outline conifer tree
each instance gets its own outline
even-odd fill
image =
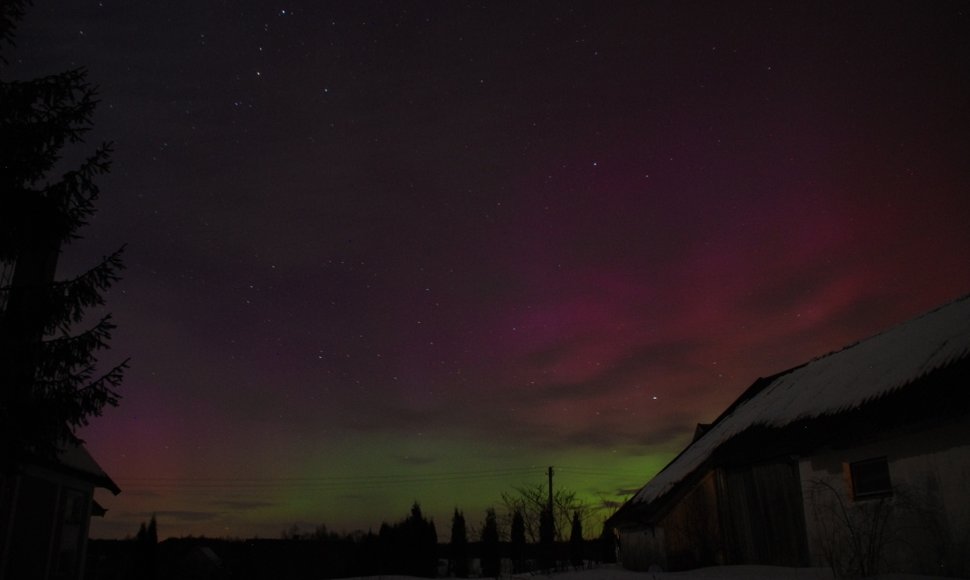
[[[540,515],[539,545],[540,561],[541,568],[548,570],[554,569],[556,565],[555,550],[555,525],[552,512],[547,509],[543,509]]]
[[[382,555],[382,572],[386,574],[401,574],[419,577],[435,577],[437,573],[437,534],[434,522],[424,518],[419,505],[416,501],[412,506],[410,515],[402,521],[394,525],[382,524],[379,537]]]
[[[456,508],[453,514],[450,546],[451,550],[451,561],[452,571],[455,577],[462,578],[467,578],[469,573],[467,532],[465,519],[462,513]]]
[[[584,553],[584,544],[582,526],[582,522],[578,511],[573,514],[569,547],[569,552],[571,564],[577,568],[582,566]]]
[[[407,546],[405,558],[408,562],[406,566],[406,574],[422,577],[435,577],[437,570],[437,535],[434,522],[424,518],[418,502],[413,502],[411,514],[402,525],[402,532],[404,536],[404,541]]]
[[[525,571],[526,554],[525,556],[526,543],[525,520],[520,510],[515,510],[512,517],[510,534],[511,552],[511,556],[513,564],[513,572],[520,573]]]
[[[147,526],[143,521],[135,538],[136,550],[136,560],[135,564],[137,577],[147,580],[155,579],[158,560],[157,556],[158,548],[157,523],[154,513]]]
[[[74,431],[102,412],[103,407],[116,405],[126,361],[102,371],[97,364],[97,352],[107,347],[114,325],[108,313],[92,318],[91,309],[104,305],[103,293],[117,280],[123,267],[119,249],[85,272],[68,280],[54,280],[60,248],[78,238],[78,231],[94,213],[99,191],[94,179],[109,170],[111,146],[104,143],[74,169],[52,176],[68,145],[81,143],[90,126],[97,102],[95,87],[88,82],[86,70],[80,68],[27,81],[9,80],[0,74],[0,277],[0,431],[3,468],[8,468],[28,455],[54,457],[63,445],[77,441]],[[0,46],[13,43],[13,31],[28,2],[10,1],[0,7]]]
[[[604,524],[598,542],[598,552],[601,563],[616,563],[617,549],[617,539],[614,531]]]
[[[157,523],[155,515],[153,514],[149,522],[147,530],[147,541],[151,544],[157,544],[158,542]]]
[[[494,508],[488,508],[481,535],[481,573],[482,577],[492,577],[497,578],[500,573],[500,557],[499,536],[497,520],[496,514]]]

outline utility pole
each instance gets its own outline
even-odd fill
[[[548,475],[548,503],[547,508],[551,517],[554,513],[553,492],[553,467],[549,466],[547,471]]]
[[[547,570],[553,569],[555,565],[554,542],[555,544],[555,524],[553,508],[553,467],[549,466],[547,471],[549,488],[548,491],[548,501],[547,505],[540,515],[540,542],[539,559],[541,568]]]

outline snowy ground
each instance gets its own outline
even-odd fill
[[[743,565],[745,566],[723,566],[703,568],[681,572],[633,572],[618,566],[606,566],[599,568],[574,572],[568,572],[554,575],[554,580],[732,580],[833,580],[834,576],[829,568],[801,568]],[[934,577],[902,574],[874,576],[871,580],[928,580]]]
[[[739,580],[750,579],[765,580],[772,579],[795,580],[832,580],[833,576],[830,570],[825,568],[789,568],[769,566],[727,566],[703,568],[682,572],[633,572],[618,566],[611,566],[588,570],[557,574],[555,580],[650,580],[662,578],[672,580]]]
[[[749,580],[833,580],[834,576],[828,568],[794,568],[770,566],[725,566],[704,568],[681,572],[633,572],[618,566],[605,566],[579,571],[558,573],[551,575],[513,575],[510,580]],[[939,577],[924,576],[907,574],[889,574],[872,577],[866,580],[939,580]],[[378,580],[416,580],[406,576],[380,576]]]

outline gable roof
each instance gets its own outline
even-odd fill
[[[76,474],[100,487],[107,489],[115,495],[120,493],[120,489],[95,460],[81,443],[72,443],[65,446],[59,453],[57,459],[59,466]]]
[[[753,427],[782,428],[800,420],[836,415],[854,410],[899,390],[930,373],[970,357],[970,297],[969,295],[877,335],[779,374],[756,381],[709,428],[631,498],[630,504],[647,504],[661,498],[705,463],[717,449],[738,435]]]

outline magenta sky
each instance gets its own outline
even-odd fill
[[[443,530],[455,505],[474,521],[512,485],[542,481],[545,465],[557,465],[560,481],[594,502],[618,500],[643,483],[684,445],[697,422],[711,420],[752,381],[851,343],[970,291],[970,13],[963,2],[782,3],[776,2],[682,3],[371,3],[155,2],[102,0],[56,5],[40,0],[24,22],[7,76],[29,76],[85,64],[103,99],[91,139],[116,141],[115,169],[102,183],[101,213],[63,260],[65,274],[126,242],[128,272],[108,301],[119,325],[108,359],[133,357],[121,404],[81,434],[125,493],[100,499],[110,510],[93,534],[124,537],[157,512],[162,535],[274,536],[291,524],[367,529],[403,515],[419,499]]]

